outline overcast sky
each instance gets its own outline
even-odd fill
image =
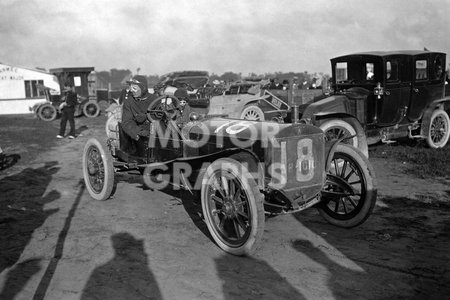
[[[129,0],[125,1],[103,0],[42,0],[38,1],[0,0],[0,62],[29,68],[42,67],[46,69],[60,67],[94,67],[98,71],[104,71],[112,68],[129,69],[134,73],[140,67],[140,74],[160,74],[180,70],[203,70],[218,74],[230,71],[246,75],[250,72],[261,74],[268,72],[319,72],[330,73],[329,58],[354,52],[375,50],[429,49],[450,54],[450,0],[425,1],[421,0],[327,0],[306,1],[300,0],[275,1],[259,0]]]

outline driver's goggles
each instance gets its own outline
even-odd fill
[[[137,85],[132,83],[131,85],[130,83],[130,90],[133,92],[135,92],[139,90],[141,88]]]

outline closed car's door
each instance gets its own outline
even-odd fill
[[[413,74],[414,78],[411,89],[410,108],[408,115],[408,119],[411,121],[417,121],[423,116],[424,110],[432,101],[444,97],[444,90],[443,86],[444,80],[445,55],[437,53],[436,54],[428,55],[424,54],[416,56],[414,60],[414,65],[415,69]]]
[[[378,126],[390,126],[398,123],[402,120],[404,115],[407,110],[410,95],[411,83],[410,76],[405,72],[399,72],[406,67],[407,63],[406,59],[398,58],[388,58],[384,63],[384,80],[385,78],[384,95],[378,100],[376,96],[374,101],[378,101]]]
[[[408,119],[411,121],[416,121],[420,119],[422,115],[423,110],[427,104],[427,100],[429,97],[429,76],[428,67],[429,63],[426,57],[417,56],[414,61],[413,83],[411,89],[411,96],[410,105],[408,113]]]

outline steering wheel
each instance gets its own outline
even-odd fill
[[[180,100],[174,96],[163,95],[157,98],[148,106],[147,111],[147,116],[148,120],[153,121],[157,121],[162,119],[165,117],[168,119],[172,119],[176,117],[176,111],[179,107]]]

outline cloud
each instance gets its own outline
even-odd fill
[[[108,70],[112,68],[122,68],[134,71],[139,67],[144,74],[160,74],[176,70],[191,69],[201,69],[220,74],[227,71],[247,73],[252,72],[260,73],[282,71],[330,72],[329,59],[335,56],[361,51],[376,50],[420,49],[425,48],[450,53],[449,32],[446,13],[450,10],[450,1],[440,0],[429,2],[414,0],[373,1],[365,0],[331,1],[324,0],[310,1],[264,1],[180,0],[158,1],[154,0],[106,1],[71,1],[67,0],[29,1],[3,0],[0,4],[0,61],[21,66],[42,67],[94,66],[98,70]]]

